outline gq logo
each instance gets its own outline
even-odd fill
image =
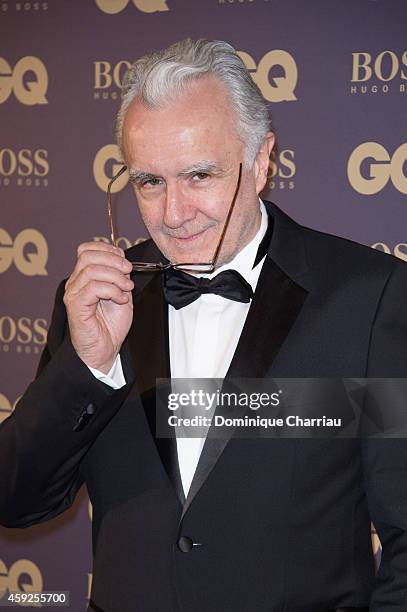
[[[291,54],[286,51],[277,49],[270,51],[263,56],[257,66],[251,55],[242,51],[238,52],[246,67],[250,72],[253,79],[260,89],[265,99],[271,102],[294,101],[298,99],[295,95],[295,90],[298,79],[298,71],[296,63]],[[275,67],[279,67],[279,71],[283,73],[281,76],[274,76],[270,77],[270,73]]]
[[[6,419],[11,413],[14,409],[21,396],[12,404],[10,402],[6,396],[0,393],[0,423]],[[0,596],[1,598],[1,594],[0,592]],[[0,580],[1,582],[1,577]],[[0,590],[1,592],[1,587]]]
[[[42,592],[43,588],[43,580],[42,575],[37,565],[28,559],[20,559],[14,562],[8,570],[4,562],[0,558],[0,600],[3,598],[7,591],[12,592],[24,593],[37,592]]]
[[[120,169],[123,164],[118,146],[113,144],[108,144],[101,148],[97,153],[94,160],[93,168],[93,172],[96,183],[101,190],[105,192],[107,188],[108,183],[111,179]],[[129,179],[127,170],[120,178],[115,181],[110,192],[115,193],[121,190],[126,186]],[[107,168],[109,164],[110,171],[108,173]]]
[[[18,233],[13,243],[13,241],[9,233],[4,229],[0,227],[0,274],[8,270],[13,262],[19,271],[26,276],[44,276],[48,274],[46,268],[48,257],[48,245],[43,235],[37,230],[31,228],[25,229]]]
[[[372,195],[377,193],[385,187],[390,178],[395,188],[404,194],[407,194],[407,177],[404,173],[403,169],[407,159],[407,143],[401,144],[391,156],[384,146],[378,143],[372,142],[365,142],[356,147],[349,157],[347,168],[347,173],[350,184],[356,191],[364,195]],[[362,175],[363,166],[365,170]]]
[[[147,13],[151,13],[160,11],[168,11],[169,9],[165,0],[132,0],[135,7],[141,11]],[[128,4],[130,0],[96,0],[96,3],[99,9],[108,14],[116,14],[124,10]]]
[[[5,59],[0,56],[0,104],[6,101],[13,91],[18,101],[24,104],[30,106],[42,104],[47,104],[46,94],[48,86],[48,74],[44,64],[39,58],[31,56],[20,58],[13,69]]]

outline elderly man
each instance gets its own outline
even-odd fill
[[[137,60],[128,72],[118,122],[118,136],[140,210],[152,239],[125,252],[101,243],[81,244],[74,272],[58,289],[52,323],[38,375],[0,431],[0,520],[5,526],[22,527],[49,519],[70,507],[81,484],[86,482],[93,507],[93,581],[90,610],[110,612],[260,612],[405,611],[407,607],[407,454],[404,440],[306,439],[170,438],[156,437],[154,404],[156,377],[405,377],[407,370],[407,270],[403,262],[353,243],[299,226],[271,203],[258,201],[266,180],[273,137],[264,100],[236,52],[226,42],[186,40]],[[369,521],[373,520],[383,544],[382,563],[375,579]],[[180,264],[178,269],[138,273],[142,265],[133,262]],[[216,271],[205,268],[215,257]]]

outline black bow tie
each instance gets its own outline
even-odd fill
[[[211,279],[203,277],[196,277],[178,270],[169,269],[165,271],[164,282],[164,293],[166,301],[176,309],[179,309],[191,303],[200,297],[203,293],[211,293],[219,295],[232,300],[247,303],[253,298],[253,291],[251,286],[243,277],[240,273],[234,270],[227,270],[220,273]],[[253,268],[260,262],[267,253],[271,239],[273,223],[272,217],[268,213],[268,226],[265,234],[259,246],[253,266]]]
[[[227,270],[220,273],[211,279],[204,277],[196,277],[178,270],[170,269],[165,272],[164,281],[164,293],[166,301],[173,306],[177,310],[186,306],[196,300],[203,294],[209,293],[216,294],[231,300],[246,303],[250,302],[253,296],[253,291],[251,286],[243,277],[240,273],[234,270]]]

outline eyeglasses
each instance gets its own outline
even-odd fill
[[[133,271],[140,272],[158,272],[170,269],[181,270],[186,272],[209,273],[214,271],[226,232],[237,197],[241,183],[242,163],[240,163],[237,183],[234,194],[225,222],[222,232],[213,257],[211,261],[206,263],[180,263],[176,264],[169,262],[165,263],[159,262],[152,263],[148,262],[132,261]],[[111,201],[111,188],[114,182],[127,170],[127,166],[124,165],[113,177],[108,184],[107,191],[108,213],[111,244],[116,245],[116,238],[114,228]]]

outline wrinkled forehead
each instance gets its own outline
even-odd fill
[[[167,157],[171,155],[177,157],[185,155],[212,159],[215,151],[221,156],[230,155],[233,149],[242,145],[238,137],[236,115],[225,86],[216,79],[208,77],[191,83],[188,87],[174,98],[156,108],[148,107],[138,99],[133,100],[128,109],[124,118],[122,140],[124,153],[129,163],[143,159]]]

